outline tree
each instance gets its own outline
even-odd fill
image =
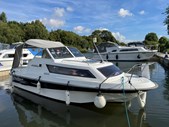
[[[1,22],[0,25],[0,29],[1,27],[0,32],[0,40],[1,42],[10,44],[16,42],[23,41],[24,39],[24,33],[22,29],[20,28],[19,24],[7,23]]]
[[[22,30],[22,25],[20,25],[20,23],[14,21],[10,21],[9,23],[8,21],[8,27],[10,28],[11,32],[11,33],[13,36],[12,40],[10,41],[12,42],[16,42],[25,41],[25,37],[24,39],[25,35],[23,28]]]
[[[0,22],[0,42],[5,43],[9,42],[8,41],[7,36],[6,36],[8,33],[9,29],[7,24],[8,23]]]
[[[49,34],[49,40],[56,41],[61,41],[60,34],[59,35],[58,31],[51,31]]]
[[[164,21],[164,25],[167,25],[167,30],[169,35],[169,6],[168,6],[165,11],[164,14],[166,14],[166,19]]]
[[[162,36],[159,40],[159,46],[160,52],[166,52],[169,47],[169,39],[163,36],[163,38]]]
[[[3,11],[0,15],[0,22],[2,22],[6,23],[7,21],[6,15]]]
[[[97,39],[97,41],[98,43],[105,42],[109,41],[117,43],[117,41],[114,37],[110,31],[104,30],[96,30],[92,33],[91,37],[96,37]]]
[[[152,33],[148,33],[145,37],[145,40],[143,42],[145,45],[149,47],[149,45],[151,49],[152,45],[154,47],[157,47],[158,43],[158,38],[156,34],[157,33],[150,32]],[[155,48],[153,48],[153,49],[154,49]]]
[[[45,26],[38,20],[34,21],[30,22],[32,23],[26,23],[24,28],[25,36],[25,40],[32,39],[48,39],[48,32]]]

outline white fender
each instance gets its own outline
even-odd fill
[[[38,93],[40,93],[41,87],[41,85],[39,81],[37,83],[37,89]]]
[[[67,89],[65,93],[66,97],[66,105],[69,105],[70,103],[70,93]]]
[[[106,103],[106,100],[104,96],[102,95],[97,95],[94,100],[94,103],[97,108],[101,108],[105,107]]]
[[[138,97],[137,97],[140,108],[144,108],[146,103],[147,92],[139,92],[138,95]]]

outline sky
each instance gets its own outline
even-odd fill
[[[91,35],[92,32],[96,30],[106,30],[110,31],[117,40],[125,42],[136,41],[142,41],[145,39],[145,35],[151,32],[156,33],[159,38],[164,36],[169,38],[169,35],[167,35],[167,28],[163,23],[166,17],[164,13],[166,8],[169,6],[169,0],[0,0],[0,13],[5,11],[8,21],[26,22],[30,22],[36,20],[40,20],[46,27],[49,31],[54,30],[60,29],[74,32],[80,35]]]

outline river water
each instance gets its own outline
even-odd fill
[[[168,127],[169,125],[169,71],[158,63],[151,63],[150,68],[150,76],[152,81],[156,82],[160,86],[156,89],[148,92],[147,97],[147,101],[146,106],[144,110],[140,110],[136,98],[131,102],[131,106],[128,110],[128,113],[125,112],[125,107],[124,103],[111,103],[107,104],[105,108],[101,109],[97,109],[94,104],[72,105],[66,106],[66,104],[59,102],[50,100],[33,95],[29,93],[22,93],[27,99],[17,95],[10,92],[9,88],[9,77],[0,80],[0,127]],[[118,66],[125,71],[129,70],[135,63],[125,62],[115,63]],[[127,120],[127,115],[129,120]]]

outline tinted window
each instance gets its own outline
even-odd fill
[[[27,57],[29,55],[27,54],[23,54],[23,57]]]
[[[46,58],[49,59],[51,58],[49,54],[45,48],[42,52],[42,58]],[[37,56],[40,56],[41,53],[38,53]]]
[[[124,49],[120,50],[120,52],[131,51],[138,51],[138,49]]]
[[[112,47],[116,46],[112,43],[102,43],[97,46],[97,47],[100,53],[101,52],[106,52],[106,48],[108,47]],[[93,52],[98,52],[96,50]]]
[[[62,67],[51,65],[47,65],[47,67],[50,73],[60,74],[64,75],[77,76],[82,77],[95,78],[95,76],[88,70],[81,69],[71,68]]]
[[[84,55],[77,49],[72,47],[68,47],[69,49],[75,57],[84,57]]]
[[[98,68],[98,69],[105,77],[114,76],[121,74],[122,72],[119,68],[114,65],[109,65],[111,66],[101,67],[103,68]]]
[[[49,50],[52,55],[55,59],[68,58],[69,58],[73,57],[69,51],[68,51],[66,47],[57,47],[55,48],[49,48]]]
[[[4,58],[14,58],[14,54],[7,54],[2,57]]]

